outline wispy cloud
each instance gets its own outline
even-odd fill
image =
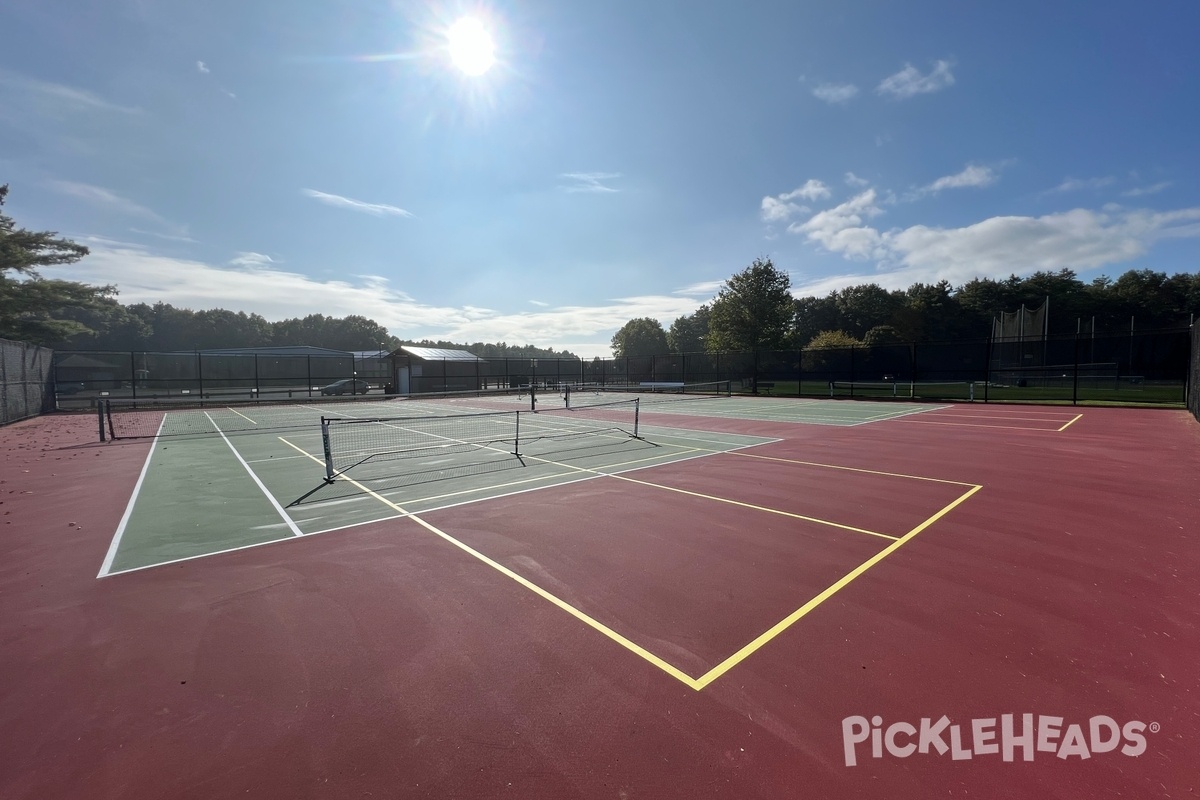
[[[847,185],[853,188],[862,188],[869,185],[869,181],[858,176],[852,172],[846,172],[844,178],[844,180]]]
[[[1070,177],[1066,178],[1057,186],[1047,193],[1064,193],[1083,190],[1093,190],[1103,188],[1112,184],[1115,179],[1109,176],[1084,179],[1079,179]]]
[[[278,263],[268,255],[262,254],[255,252],[239,252],[235,257],[229,261],[230,265],[246,268],[263,268]]]
[[[961,172],[955,174],[941,177],[921,189],[922,194],[936,194],[946,189],[978,187],[984,187],[995,183],[999,176],[991,167],[969,163]]]
[[[67,85],[39,80],[20,75],[0,68],[0,84],[13,89],[55,104],[57,106],[78,111],[91,110],[100,110],[122,114],[137,115],[144,113],[140,108],[126,106],[112,102],[92,92]]]
[[[882,95],[888,95],[897,99],[906,99],[921,94],[937,92],[953,85],[956,81],[951,71],[952,63],[946,60],[938,60],[933,68],[928,74],[922,75],[919,70],[908,63],[900,71],[884,79],[875,90]]]
[[[1165,181],[1145,187],[1139,187],[1125,191],[1122,195],[1128,197],[1135,197],[1156,194],[1164,190],[1173,185],[1173,181]]]
[[[196,61],[196,66],[198,71],[203,74],[209,74],[210,70],[204,62],[200,60]]]
[[[725,284],[725,280],[711,280],[694,283],[673,291],[673,294],[708,298],[714,296]]]
[[[176,239],[188,240],[186,227],[168,221],[152,210],[107,189],[84,183],[56,180],[51,180],[48,185],[56,191],[83,201],[92,206],[106,211],[140,219],[158,224],[171,233]]]
[[[527,301],[532,305],[539,307],[549,307],[549,303],[541,301],[530,299],[532,300]]]
[[[852,84],[838,84],[826,83],[815,87],[812,91],[813,96],[827,103],[835,105],[849,103],[859,92],[858,87]]]
[[[615,193],[621,190],[608,186],[603,182],[621,178],[621,173],[595,172],[585,173],[562,173],[559,177],[574,182],[571,184],[563,187],[567,192],[606,193]]]
[[[412,213],[404,209],[391,205],[370,203],[306,188],[302,190],[303,194],[325,204],[342,208],[346,208],[375,216],[386,216],[413,217]]]

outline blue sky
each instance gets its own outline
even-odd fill
[[[1200,5],[1191,0],[1152,2],[696,2],[531,0],[487,3],[215,0],[208,2],[17,0],[0,6],[0,181],[11,185],[7,211],[24,227],[57,230],[92,248],[92,256],[46,275],[118,285],[121,301],[252,311],[273,319],[316,313],[371,316],[400,337],[539,344],[604,356],[614,330],[637,315],[670,322],[712,297],[722,281],[764,255],[789,273],[797,296],[873,281],[887,288],[1070,267],[1085,279],[1146,267],[1171,273],[1196,271],[1199,233]],[[495,64],[480,76],[464,74],[448,55],[447,32],[463,16],[477,19],[495,40]]]

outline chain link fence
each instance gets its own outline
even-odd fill
[[[51,383],[53,350],[22,342],[0,339],[0,390],[2,402],[0,425],[6,425],[53,409]]]
[[[57,408],[92,408],[100,398],[261,400],[312,397],[335,393],[387,392],[411,394],[512,388],[533,385],[544,391],[572,384],[631,385],[732,381],[735,393],[804,397],[846,397],[1066,403],[1104,402],[1134,405],[1188,406],[1196,410],[1200,347],[1189,328],[1115,334],[1057,336],[996,345],[991,339],[859,346],[842,349],[670,354],[589,360],[553,358],[423,359],[355,358],[351,355],[310,355],[61,351],[53,356]],[[1188,393],[1189,365],[1193,389]]]

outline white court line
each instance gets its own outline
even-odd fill
[[[152,443],[126,508],[124,512],[96,579],[104,577],[108,574],[114,560],[145,478],[163,426],[168,415],[164,413],[158,429]]]
[[[264,494],[295,536],[303,536],[303,534],[278,501],[266,487],[250,466],[233,445],[206,410],[205,415],[209,420],[238,460],[256,484]]]
[[[227,410],[231,411],[236,414],[242,417],[256,426],[259,423],[231,407],[227,407]]]
[[[559,482],[546,486],[535,486],[481,498],[465,499],[426,509],[416,512],[406,512],[318,530],[302,535],[311,536],[356,528],[363,526],[411,517],[416,513],[427,514],[482,502],[574,484],[606,477],[619,476],[629,472],[635,472],[736,451],[778,442],[782,439],[765,439],[761,441],[748,443],[726,450],[705,450],[701,448],[690,448],[698,451],[695,455],[667,460],[647,459],[656,463],[627,462],[612,467],[626,466],[609,473],[597,471],[572,479],[568,475],[577,474],[578,468],[570,467],[566,471],[535,479],[530,479],[531,482],[559,478]],[[292,540],[282,539],[274,539],[266,541],[253,543],[140,566],[112,573],[107,576],[113,577],[163,566],[173,565],[194,560],[277,544]],[[447,498],[457,495],[474,493],[496,487],[480,487],[479,489],[468,490],[406,501],[407,504],[426,502],[430,500]],[[324,464],[323,459],[314,456],[281,436],[277,436],[279,440],[299,451],[306,457],[319,464]],[[557,467],[556,462],[547,462]],[[513,485],[518,482],[514,482],[506,485]]]

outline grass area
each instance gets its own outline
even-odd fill
[[[974,384],[974,401],[994,402],[1050,404],[1072,404],[1167,407],[1176,408],[1185,406],[1185,387],[1181,382],[1163,383],[1148,382],[1100,387],[1024,387],[1001,385],[986,386],[981,382]],[[966,401],[972,399],[969,382],[917,384],[910,390],[910,384],[899,382],[895,384],[856,384],[851,395],[850,387],[838,386],[832,396],[841,399],[899,400]],[[831,396],[829,383],[825,381],[764,381],[759,384],[759,396],[780,396],[826,398]],[[735,395],[754,396],[748,383],[745,387],[734,387]]]

